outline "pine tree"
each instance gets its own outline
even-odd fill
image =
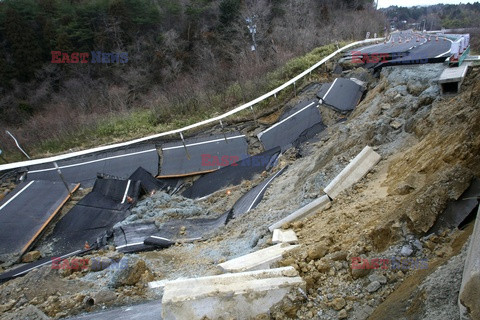
[[[36,69],[42,65],[42,51],[39,45],[36,33],[33,27],[25,21],[19,13],[15,9],[9,8],[6,10],[5,27],[6,38],[8,42],[9,48],[13,58],[15,68],[17,72],[16,77],[21,81],[27,81],[32,78]]]

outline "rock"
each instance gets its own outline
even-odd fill
[[[348,314],[346,310],[344,309],[342,310],[338,313],[338,319],[346,319],[348,316]]]
[[[319,259],[325,256],[328,251],[328,249],[325,245],[321,244],[316,244],[318,245],[314,245],[314,247],[309,249],[307,254],[309,259],[314,260]]]
[[[403,246],[400,253],[402,256],[406,257],[410,256],[413,252],[413,248],[412,250],[411,246],[407,245],[405,246]]]
[[[279,264],[282,266],[292,266],[296,264],[296,262],[294,258],[290,257],[283,259]],[[224,259],[222,260],[225,260],[221,262],[223,262],[226,260]],[[219,263],[221,263],[220,260]]]
[[[18,308],[28,303],[29,302],[25,296],[22,296],[18,301],[15,306],[15,308]]]
[[[344,298],[336,298],[332,301],[331,306],[337,311],[338,311],[342,309],[346,306],[346,302]]]
[[[409,184],[405,182],[400,182],[395,189],[395,194],[402,195],[406,195],[411,193],[411,191],[415,189],[415,188],[410,185]]]
[[[136,257],[130,257],[128,258],[124,258],[119,262],[120,267],[115,271],[110,281],[110,287],[117,288],[126,285],[135,285],[141,278],[144,272],[148,270],[144,261]]]
[[[341,261],[346,260],[348,253],[344,251],[338,251],[334,253],[330,256],[330,258],[331,260],[336,261]]]
[[[17,320],[21,319],[38,320],[47,320],[51,319],[51,318],[47,316],[40,310],[36,307],[32,305],[27,305],[25,308],[21,309],[15,310],[15,312],[4,314],[1,315],[1,319],[4,320]]]
[[[41,258],[41,253],[38,251],[31,251],[23,255],[22,260],[22,262],[27,263],[33,262]]]
[[[368,279],[372,282],[378,281],[381,284],[386,284],[387,282],[387,278],[383,275],[373,274],[369,276]]]
[[[16,303],[16,301],[12,299],[7,302],[7,303],[0,305],[0,314],[10,310]]]
[[[419,81],[409,81],[407,84],[407,89],[409,93],[415,96],[419,96],[427,87],[425,84]]]
[[[353,278],[356,279],[361,278],[366,276],[370,273],[372,269],[351,269],[351,273]]]
[[[365,320],[373,313],[374,309],[366,304],[365,305],[354,311],[351,318],[357,320]]]
[[[289,269],[282,272],[282,274],[283,276],[288,277],[294,277],[298,276],[298,271],[297,271],[294,269]]]
[[[311,276],[307,276],[303,277],[303,278],[306,284],[306,288],[307,290],[312,289],[314,288],[316,280],[315,282],[315,279]]]
[[[390,125],[390,126],[396,130],[402,127],[403,125],[403,123],[397,120],[395,120],[391,122]]]
[[[378,281],[374,281],[370,283],[366,288],[369,293],[372,293],[378,290],[381,286],[380,282]]]
[[[330,265],[327,263],[323,261],[317,261],[315,264],[316,268],[319,272],[324,273],[328,272],[330,269]]]
[[[433,241],[429,240],[428,240],[424,243],[427,248],[431,251],[433,251],[435,249],[436,245]]]
[[[98,292],[93,294],[92,297],[94,301],[94,304],[105,304],[113,301],[116,300],[117,296],[115,293],[115,292],[107,290],[102,290]]]
[[[422,250],[423,247],[421,242],[417,239],[415,240],[414,240],[412,244],[413,244],[414,247],[418,250]]]

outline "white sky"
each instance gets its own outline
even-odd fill
[[[445,4],[458,4],[463,3],[465,4],[469,2],[474,2],[476,1],[447,0],[404,0],[400,1],[386,0],[378,0],[378,8],[385,8],[393,5],[405,7],[415,6],[419,6],[432,5],[440,3]]]

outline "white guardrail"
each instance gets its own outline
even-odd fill
[[[375,38],[354,42],[341,48],[324,58],[313,66],[277,88],[249,102],[223,114],[182,128],[125,142],[93,148],[71,153],[45,158],[31,160],[0,165],[0,172],[35,165],[53,162],[94,153],[123,147],[162,137],[183,132],[195,128],[219,121],[253,106],[258,103],[263,101],[270,97],[275,95],[282,90],[294,84],[298,81],[341,52],[355,46],[364,44],[373,43],[384,40],[384,38]]]

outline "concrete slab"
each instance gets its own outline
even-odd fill
[[[465,58],[464,62],[480,62],[480,56],[469,56]]]
[[[276,147],[281,147],[283,151],[296,144],[295,141],[306,131],[310,128],[316,128],[315,131],[317,133],[325,129],[322,121],[322,117],[318,109],[318,101],[314,100],[303,101],[294,107],[291,111],[284,115],[281,120],[257,135],[262,144],[266,150]]]
[[[299,288],[305,289],[305,284],[293,267],[286,267],[277,269],[222,275],[173,281],[166,283],[162,303],[162,316],[164,320],[183,319],[195,320],[200,319],[251,319],[261,314],[266,314],[272,306],[278,303],[290,292]]]
[[[71,195],[62,182],[44,181],[35,181],[20,183],[15,190],[6,196],[4,200],[0,201],[0,260],[4,261],[15,260],[25,253],[32,247],[39,237],[50,224],[58,215],[61,209],[70,198]],[[69,190],[73,193],[79,188],[80,184],[69,184]]]
[[[281,243],[274,246],[269,247],[225,262],[218,265],[219,269],[225,272],[241,272],[257,270],[268,269],[275,262],[281,260],[283,254],[299,246],[286,244]]]
[[[340,174],[336,176],[324,190],[324,191],[331,199],[335,199],[339,194],[356,183],[364,177],[381,159],[380,155],[375,152],[371,147],[367,146],[340,172]]]
[[[159,159],[157,150],[154,144],[147,144],[125,149],[92,154],[81,157],[66,159],[57,162],[66,181],[70,183],[81,183],[82,187],[92,187],[96,180],[98,174],[126,179],[140,166],[155,176],[158,172]],[[27,181],[38,180],[57,181],[61,183],[61,179],[53,163],[45,163],[28,167]]]
[[[465,76],[469,65],[470,64],[466,63],[458,67],[454,67],[446,68],[442,73],[439,78],[438,82],[441,83],[456,81],[461,81]]]
[[[216,171],[222,167],[230,165],[248,157],[248,147],[246,137],[238,132],[221,134],[204,137],[195,137],[180,141],[162,144],[162,158],[161,169],[159,178],[168,178],[183,177]]]
[[[462,320],[473,319],[480,319],[480,303],[479,305],[480,297],[480,208],[479,208],[473,232],[470,241],[463,274],[461,287],[460,289],[458,302],[460,310],[460,317]]]
[[[441,88],[442,94],[455,93],[460,93],[460,88],[463,82],[471,62],[466,62],[458,67],[450,67],[445,69],[439,77],[438,82]]]
[[[345,114],[353,110],[360,100],[365,90],[365,88],[356,81],[349,79],[337,78],[330,84],[323,84],[317,95],[323,105],[330,107],[336,111]]]
[[[83,314],[66,319],[71,320],[134,320],[157,319],[161,319],[162,306],[160,301],[153,301],[147,303],[136,305],[129,306],[125,306],[109,310],[105,310],[97,312]]]
[[[324,195],[301,208],[279,221],[270,226],[269,229],[272,233],[276,229],[281,228],[284,224],[305,218],[310,215],[323,210],[326,206],[330,204],[330,200],[328,196]]]
[[[290,229],[286,230],[279,229],[275,229],[273,232],[272,241],[273,244],[285,243],[294,244],[298,243],[298,239],[294,231]]]

